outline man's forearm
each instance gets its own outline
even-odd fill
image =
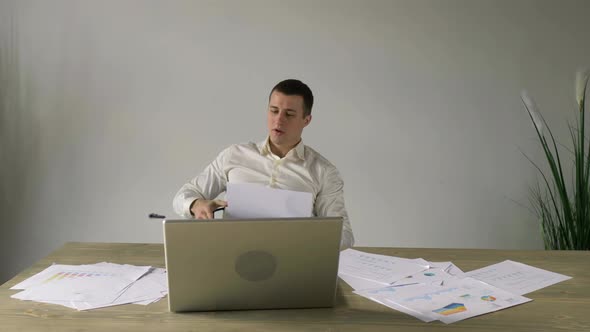
[[[192,216],[190,209],[192,204],[198,199],[202,199],[203,195],[193,188],[189,188],[192,186],[189,184],[185,184],[178,192],[175,196],[173,202],[173,207],[175,212],[179,215],[185,218],[191,218]]]

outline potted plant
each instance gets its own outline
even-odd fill
[[[576,82],[577,120],[575,125],[569,125],[573,149],[569,152],[573,154],[571,158],[560,154],[556,140],[546,121],[538,111],[533,99],[524,91],[521,95],[522,101],[533,124],[546,158],[548,171],[545,171],[529,158],[539,173],[541,181],[531,189],[531,202],[534,212],[540,220],[545,249],[564,250],[590,250],[590,146],[585,135],[585,103],[586,91],[590,75],[590,70],[577,72]],[[572,161],[573,181],[565,180],[564,171]]]

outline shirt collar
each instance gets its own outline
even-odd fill
[[[270,148],[270,138],[268,135],[267,138],[259,143],[257,144],[259,151],[262,155],[273,154]],[[301,138],[300,142],[287,154],[293,153],[291,152],[294,151],[295,156],[301,160],[304,160],[305,156],[305,144],[304,146],[303,141]]]

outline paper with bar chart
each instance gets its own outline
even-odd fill
[[[14,286],[10,289],[26,289],[32,286],[40,284],[45,284],[65,279],[70,279],[78,277],[83,277],[88,278],[93,277],[97,277],[103,273],[94,271],[96,268],[91,266],[83,265],[67,265],[55,264]]]
[[[10,289],[23,289],[23,291],[10,296],[16,299],[58,304],[79,310],[85,310],[128,303],[136,303],[146,304],[158,300],[167,294],[166,276],[164,269],[155,269],[150,266],[141,266],[125,265],[102,262],[90,265],[66,265],[54,264],[41,272],[14,286]]]

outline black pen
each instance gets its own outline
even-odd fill
[[[166,216],[154,213],[150,213],[148,216],[149,218],[154,219],[165,219],[166,217]],[[226,209],[223,207],[219,207],[221,208],[218,208],[213,211],[214,213],[218,211],[223,211]]]

